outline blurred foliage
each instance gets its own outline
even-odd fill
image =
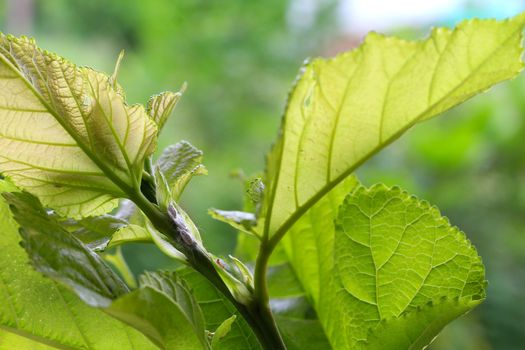
[[[336,0],[316,1],[319,6],[312,22],[305,26],[295,26],[289,20],[291,3],[283,0],[251,1],[159,0],[151,1],[129,0],[56,0],[52,1],[34,0],[33,28],[27,33],[36,36],[40,46],[57,52],[76,62],[110,72],[120,49],[124,48],[127,53],[121,69],[120,81],[127,93],[129,102],[145,102],[150,95],[165,90],[178,90],[185,80],[190,85],[159,140],[159,150],[184,138],[204,151],[209,176],[194,179],[184,196],[183,203],[198,224],[210,249],[219,256],[234,251],[236,233],[224,225],[210,219],[206,213],[208,208],[237,209],[242,207],[242,182],[229,176],[232,170],[241,168],[247,176],[264,168],[264,155],[275,138],[288,90],[303,60],[308,57],[347,49],[360,38],[341,38],[336,23]],[[525,116],[525,79],[521,78],[450,112],[448,116],[422,125],[374,159],[359,171],[360,178],[367,184],[382,182],[399,185],[434,204],[469,236],[478,249],[486,264],[489,287],[487,301],[472,313],[449,326],[431,348],[435,350],[522,349],[525,342],[525,306],[521,303],[525,290]],[[134,272],[168,266],[172,263],[151,246],[134,245],[124,251]],[[1,31],[11,31],[7,19],[17,1],[0,2]],[[404,33],[410,37],[419,36],[405,28]]]

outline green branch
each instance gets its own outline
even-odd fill
[[[194,241],[185,240],[181,231],[167,213],[162,212],[156,205],[152,203],[140,192],[136,193],[130,194],[129,198],[137,205],[148,218],[156,229],[172,238],[176,246],[175,248],[182,252],[188,258],[188,262],[190,266],[202,275],[216,287],[235,307],[251,327],[264,349],[273,350],[287,349],[286,348],[277,328],[275,321],[269,307],[267,290],[265,294],[266,298],[264,303],[259,302],[260,299],[256,298],[249,305],[245,305],[236,300],[220,276],[216,269],[213,261],[209,254],[198,244]]]

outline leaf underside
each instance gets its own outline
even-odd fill
[[[139,187],[145,157],[154,151],[157,127],[141,105],[128,106],[106,75],[84,67],[80,68],[56,55],[39,49],[32,39],[0,35],[0,172],[10,178],[18,187],[38,196],[45,206],[51,207],[64,216],[78,218],[85,216],[103,214],[117,206],[117,198],[125,196],[126,191]]]
[[[469,20],[462,22],[453,30],[442,28],[434,29],[427,39],[419,41],[408,41],[371,32],[359,48],[339,55],[331,59],[316,59],[306,65],[290,96],[278,140],[268,158],[266,173],[265,208],[261,217],[266,222],[265,233],[271,236],[277,232],[283,233],[309,208],[332,188],[378,151],[396,139],[415,124],[433,117],[502,81],[515,77],[523,68],[521,44],[525,13],[508,20]]]
[[[194,175],[206,174],[206,169],[202,164],[203,152],[186,141],[181,141],[179,143],[169,146],[164,150],[157,163],[157,164],[165,178],[172,195],[175,200],[179,198],[188,182],[189,182]]]

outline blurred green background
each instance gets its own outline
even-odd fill
[[[6,33],[35,35],[40,46],[58,53],[80,64],[111,72],[119,51],[124,47],[126,54],[119,77],[130,103],[145,103],[150,95],[165,90],[177,90],[187,80],[188,89],[161,137],[159,149],[184,138],[204,151],[209,176],[194,179],[184,195],[183,203],[199,226],[210,249],[220,256],[235,250],[236,233],[226,226],[210,219],[206,212],[208,208],[241,209],[242,183],[232,173],[252,174],[264,169],[264,155],[275,138],[288,91],[304,59],[315,56],[328,56],[356,46],[367,31],[373,29],[412,38],[427,35],[430,25],[452,25],[461,18],[510,16],[525,8],[523,1],[468,1],[310,0],[222,1],[186,0],[39,0],[0,1],[1,29]],[[484,259],[489,283],[488,300],[471,313],[450,325],[431,347],[435,350],[473,349],[525,349],[525,76],[502,86],[457,108],[445,116],[419,126],[364,166],[358,173],[365,184],[380,182],[400,186],[434,204],[469,236]],[[171,262],[147,244],[127,247],[125,253],[134,272],[169,266]]]

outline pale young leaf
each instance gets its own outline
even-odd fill
[[[63,216],[78,218],[106,213],[118,204],[117,199],[140,187],[144,159],[153,152],[156,142],[157,127],[141,105],[128,106],[123,97],[115,88],[108,76],[85,67],[78,67],[63,58],[38,48],[33,39],[0,35],[0,172],[11,179],[17,186],[39,197],[43,204],[54,209]]]

